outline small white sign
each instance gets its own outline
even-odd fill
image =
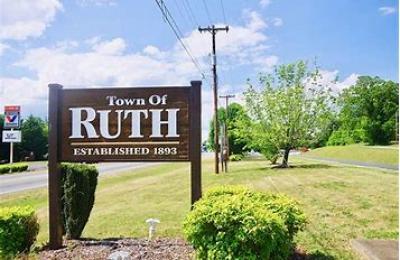
[[[10,143],[21,142],[21,131],[17,130],[3,130],[2,137],[2,142],[6,143]]]

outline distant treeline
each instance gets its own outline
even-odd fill
[[[21,143],[14,143],[14,161],[33,160],[40,160],[47,159],[48,141],[48,123],[39,117],[36,117],[32,115],[22,121],[21,129],[22,133],[22,139]],[[1,143],[0,150],[0,162],[8,162],[9,158],[9,153],[10,145],[7,143]],[[0,125],[2,131],[3,129],[4,116],[0,114]],[[0,137],[2,134],[1,130]]]

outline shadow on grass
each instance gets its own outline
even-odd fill
[[[271,170],[275,172],[284,171],[290,169],[320,169],[337,168],[337,166],[335,166],[324,164],[300,164],[298,165],[289,165],[289,167],[287,168],[283,168],[278,165],[268,165],[264,167],[260,167],[255,169],[255,170],[260,171]]]
[[[324,164],[303,164],[299,165],[292,165],[291,168],[294,169],[298,168],[299,169],[319,169],[334,168],[335,166]]]
[[[331,260],[335,259],[335,257],[319,251],[311,253],[307,253],[296,250],[293,254],[291,260]]]

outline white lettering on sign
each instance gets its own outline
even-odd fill
[[[145,147],[118,147],[114,148],[106,147],[93,147],[95,148],[90,147],[90,148],[85,147],[83,148],[74,148],[72,153],[76,156],[83,156],[90,155],[88,156],[109,155],[147,155],[150,153],[150,149]]]
[[[130,106],[137,105],[145,105],[145,99],[141,98],[119,98],[116,96],[108,96],[105,98],[109,101],[108,105],[111,106],[121,106],[126,105]]]
[[[161,133],[161,124],[167,124],[168,126],[168,133],[165,137],[180,137],[177,133],[177,113],[180,109],[165,109],[168,113],[168,120],[166,121],[161,121],[161,112],[164,110],[158,109],[149,110],[152,112],[152,133],[149,137],[164,137]]]
[[[125,110],[124,115],[124,119],[126,119],[131,113],[131,135],[129,135],[129,138],[139,138],[144,137],[141,133],[141,123],[140,125],[141,119],[141,114],[143,114],[145,119],[149,118],[148,117],[148,111],[146,110]]]
[[[99,136],[96,132],[95,128],[91,122],[96,118],[96,112],[93,108],[87,107],[84,107],[80,108],[71,108],[68,110],[72,111],[72,134],[69,138],[84,138],[83,134],[82,136],[81,126],[85,127],[86,130],[88,135],[87,137],[90,138],[99,138]],[[82,120],[82,111],[85,111],[87,116],[86,116],[85,120]]]
[[[177,130],[177,115],[180,109],[176,108],[152,109],[102,110],[96,110],[91,107],[75,107],[70,109],[72,120],[72,132],[69,138],[72,139],[94,138],[116,139],[120,137],[123,125],[123,122],[130,119],[131,128],[128,138],[143,138],[144,136],[141,130],[143,120],[151,120],[152,127],[152,131],[148,138],[176,138],[180,136]],[[106,96],[108,106],[146,105],[144,98],[120,98],[116,96]],[[148,100],[149,104],[154,105],[167,105],[167,95],[151,95]],[[116,128],[110,133],[110,119],[111,115],[117,122]],[[161,125],[167,125],[167,133],[163,134],[161,131]],[[100,128],[96,131],[94,122],[98,120]],[[167,115],[167,120],[161,120],[162,115]]]

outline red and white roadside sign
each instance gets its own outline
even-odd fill
[[[4,119],[4,129],[19,129],[20,127],[20,106],[16,105],[12,105],[8,106],[5,106],[4,109],[5,118]]]

